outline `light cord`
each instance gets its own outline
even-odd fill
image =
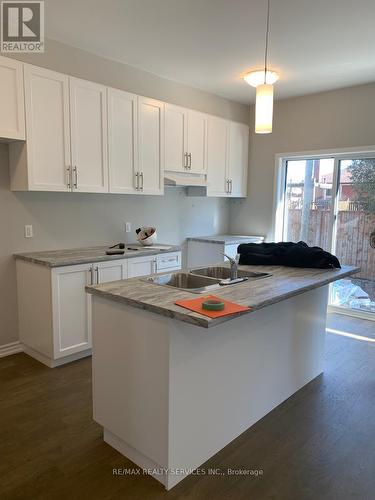
[[[270,11],[270,0],[268,0],[267,13],[266,35],[265,48],[264,70],[264,84],[266,84],[267,67],[268,59],[268,49],[269,35],[269,31]]]

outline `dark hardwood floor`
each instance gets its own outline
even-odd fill
[[[348,499],[365,500],[375,498],[375,323],[330,314],[329,328],[368,337],[374,342],[328,334],[325,372],[265,417],[206,463],[205,468],[264,470],[260,476],[217,475],[191,476],[167,493],[158,482],[147,476],[114,476],[112,470],[134,467],[132,463],[103,442],[101,428],[91,419],[91,359],[85,359],[59,368],[49,369],[26,355],[20,354],[0,359],[0,499],[90,499],[153,499],[229,499],[344,500]]]

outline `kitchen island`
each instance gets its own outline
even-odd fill
[[[198,296],[186,291],[158,285],[139,279],[124,280],[85,288],[92,295],[93,351],[93,418],[104,427],[104,440],[161,482],[168,490],[274,408],[322,372],[328,292],[328,284],[358,272],[357,268],[346,266],[338,270],[305,269],[240,265],[240,269],[271,273],[272,277],[223,287],[215,291],[216,296],[250,307],[250,312],[213,319],[175,305],[175,301]]]

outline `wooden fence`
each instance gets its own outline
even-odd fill
[[[366,215],[363,211],[339,211],[337,223],[336,254],[342,264],[353,265],[360,267],[362,272],[356,276],[363,278],[375,280],[375,249],[371,248],[369,241],[369,236],[375,229],[375,215]],[[326,210],[310,210],[307,244],[311,246],[318,246],[326,250],[330,251],[328,241],[330,218],[330,212]],[[301,209],[288,209],[288,224],[287,241],[300,241],[301,217]]]

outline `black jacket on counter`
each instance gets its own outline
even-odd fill
[[[288,242],[272,243],[263,243],[259,244],[253,243],[242,244],[238,246],[238,253],[240,254],[239,265],[276,265],[292,267],[309,268],[320,268],[324,269],[335,268],[341,268],[339,260],[333,255],[318,247],[310,247],[304,242],[301,241],[297,243]]]

